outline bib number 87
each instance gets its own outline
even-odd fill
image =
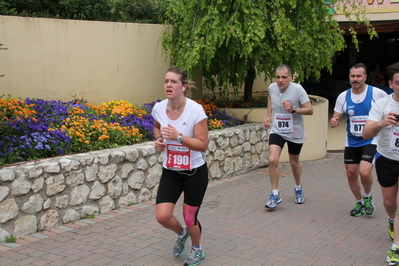
[[[364,126],[363,124],[355,124],[354,126],[354,130],[357,132],[361,132]]]

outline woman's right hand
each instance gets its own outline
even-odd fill
[[[164,150],[166,146],[166,143],[164,143],[164,139],[160,137],[156,140],[155,145],[156,150],[160,152]]]

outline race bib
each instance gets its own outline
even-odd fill
[[[388,150],[392,152],[399,152],[399,126],[392,126],[390,138],[389,145],[390,143]]]
[[[182,170],[191,170],[191,153],[190,149],[182,145],[178,145],[168,144],[166,149],[167,155],[167,160],[166,164],[167,168],[177,169]]]
[[[350,117],[349,122],[350,120],[350,133],[355,136],[360,137],[362,137],[362,132],[368,117],[367,115],[363,116],[354,116]]]
[[[278,114],[275,114],[274,122],[275,122],[279,133],[289,133],[293,132],[293,119],[292,114],[282,114],[276,113]]]

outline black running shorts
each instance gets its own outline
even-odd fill
[[[208,170],[206,162],[205,164],[197,168],[192,170],[180,171],[175,171],[164,168],[162,174],[157,194],[156,200],[156,204],[161,203],[172,203],[176,204],[181,194],[184,192],[184,201],[187,205],[196,207],[201,206],[207,188],[208,182]]]
[[[359,164],[361,160],[366,162],[373,163],[373,161],[376,151],[376,145],[372,144],[370,144],[360,147],[345,147],[344,156],[344,163],[347,164]]]
[[[375,163],[375,167],[378,180],[379,184],[383,187],[390,187],[394,185],[398,182],[399,172],[399,162],[394,160],[392,160],[382,156],[378,156],[376,159]]]
[[[287,141],[288,150],[288,153],[292,155],[298,155],[300,154],[303,143],[296,143],[289,141],[286,140],[278,134],[272,133],[269,137],[269,145],[277,145],[281,147],[282,150],[284,146]]]

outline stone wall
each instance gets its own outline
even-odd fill
[[[155,198],[162,169],[162,154],[155,150],[154,141],[111,149],[51,158],[0,168],[0,242],[4,242],[6,238],[11,236],[18,237],[35,232],[39,230],[52,228],[81,218],[88,214],[99,213],[104,213],[117,208],[150,200]],[[209,144],[206,153],[210,180],[223,178],[242,173],[268,165],[268,132],[259,122],[216,131],[209,132]]]
[[[304,115],[304,122],[306,139],[301,150],[301,160],[315,160],[324,158],[327,154],[327,149],[334,149],[339,150],[341,149],[335,140],[335,135],[337,135],[338,143],[343,143],[343,148],[345,143],[345,132],[341,133],[337,128],[334,128],[334,134],[328,134],[329,122],[329,104],[328,100],[322,97],[313,95],[309,95],[313,109],[313,115]],[[262,123],[267,115],[267,108],[225,108],[227,115],[241,119],[253,123]],[[289,162],[288,148],[286,144],[282,151],[279,160],[281,162]],[[339,124],[345,126],[345,122]]]

